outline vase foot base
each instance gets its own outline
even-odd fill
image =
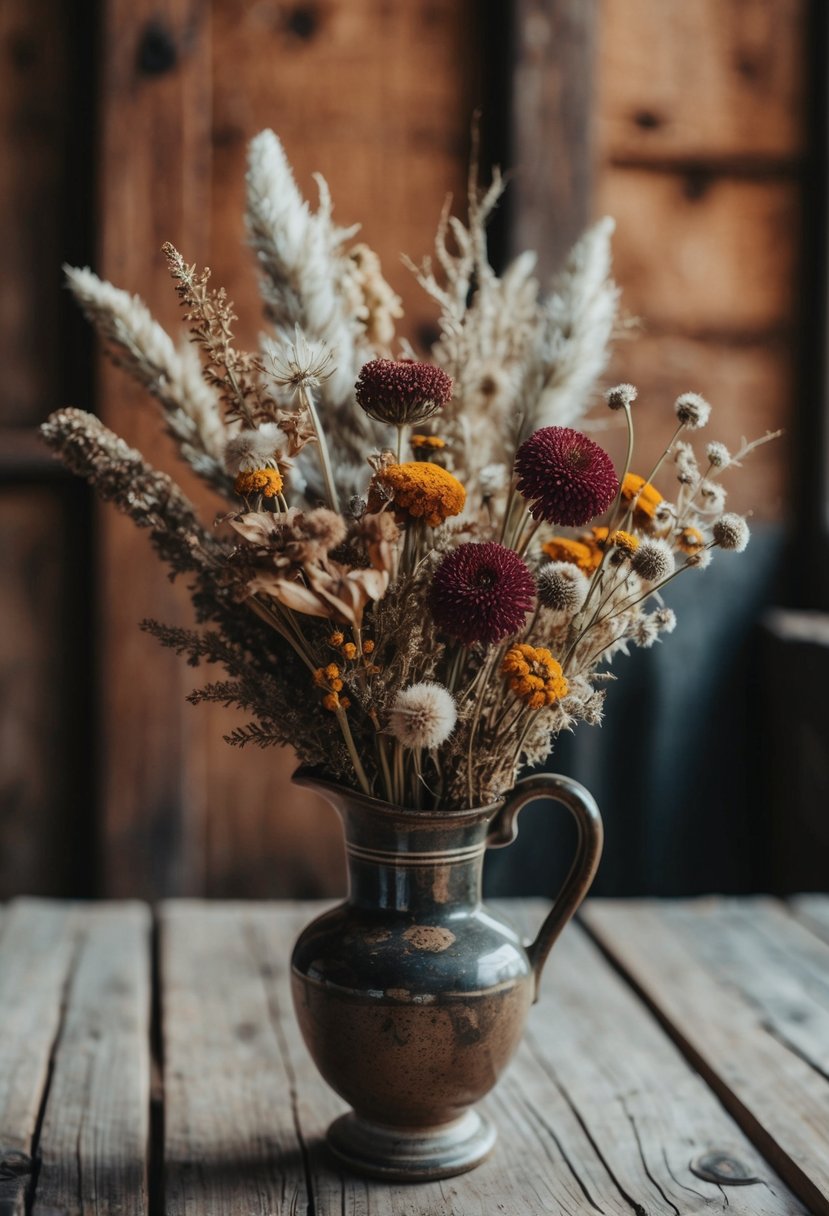
[[[338,1118],[328,1129],[327,1140],[329,1147],[342,1164],[355,1172],[391,1181],[416,1182],[446,1178],[472,1170],[487,1157],[495,1144],[496,1132],[491,1122],[476,1110],[469,1110],[459,1120],[433,1129],[403,1129],[373,1123],[351,1112]]]

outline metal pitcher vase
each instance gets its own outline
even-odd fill
[[[311,771],[299,769],[293,780],[323,794],[343,820],[349,879],[348,899],[309,924],[296,942],[291,959],[295,1012],[306,1044],[324,1079],[354,1108],[330,1126],[327,1143],[342,1163],[362,1174],[411,1181],[450,1177],[475,1167],[489,1154],[496,1140],[495,1127],[473,1105],[492,1088],[519,1043],[550,949],[590,888],[602,851],[602,821],[594,799],[583,787],[568,778],[545,774],[525,778],[503,802],[473,810],[406,810],[344,788]],[[532,942],[526,945],[517,931],[482,901],[482,867],[486,848],[507,846],[515,837],[518,812],[537,798],[564,804],[579,827],[576,855],[555,904]]]

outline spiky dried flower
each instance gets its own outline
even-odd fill
[[[539,602],[557,619],[565,619],[579,610],[584,603],[589,585],[589,581],[579,568],[571,562],[549,562],[542,566],[537,576],[537,586]]]
[[[704,427],[708,421],[711,411],[711,406],[701,395],[693,392],[687,392],[677,397],[674,408],[676,415],[680,423],[692,430]]]
[[[712,529],[712,533],[715,544],[722,549],[737,552],[745,551],[750,538],[750,530],[746,521],[743,517],[733,513],[727,513],[714,522]]]
[[[466,644],[498,642],[515,633],[521,628],[534,601],[535,582],[527,565],[513,550],[495,542],[468,542],[460,545],[444,557],[434,574],[430,591],[430,604],[434,621],[440,631]]]
[[[424,681],[400,690],[396,695],[389,714],[389,727],[393,735],[403,746],[413,749],[431,749],[441,746],[450,736],[457,722],[457,705],[452,693],[443,685],[430,681]]]
[[[675,566],[675,560],[670,546],[660,539],[645,539],[640,543],[631,560],[633,569],[646,583],[657,583],[662,581],[674,572]]]
[[[584,525],[607,509],[618,492],[619,485],[611,459],[601,447],[585,435],[571,428],[553,426],[538,430],[518,448],[515,463],[518,489],[528,502],[532,517],[554,524],[579,527]]]
[[[440,368],[434,365],[409,359],[395,360],[383,358],[370,361],[362,366],[355,388],[357,402],[366,413],[375,420],[395,425],[419,424],[431,417],[446,404],[452,394],[452,379]]]
[[[626,383],[622,383],[606,391],[605,398],[608,408],[615,411],[621,409],[629,409],[637,398],[638,394],[638,390],[634,385]]]

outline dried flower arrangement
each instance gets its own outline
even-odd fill
[[[608,662],[632,645],[648,648],[676,626],[660,592],[679,572],[706,568],[715,549],[740,552],[750,539],[746,520],[724,511],[723,471],[736,466],[766,436],[731,455],[721,442],[708,443],[702,469],[687,436],[707,424],[711,407],[693,392],[675,402],[675,429],[657,465],[644,476],[632,471],[634,387],[620,384],[605,395],[608,408],[623,412],[629,443],[621,477],[600,445],[571,427],[585,412],[607,360],[619,297],[610,275],[611,220],[602,220],[583,235],[547,296],[540,295],[531,252],[521,255],[498,277],[488,262],[485,230],[503,188],[499,174],[484,193],[471,184],[466,225],[443,209],[434,257],[411,269],[440,310],[440,335],[426,363],[403,341],[392,355],[401,302],[383,278],[377,255],[332,222],[332,203],[323,178],[316,213],[302,199],[277,136],[267,130],[251,141],[246,228],[258,261],[268,331],[255,354],[234,346],[232,305],[169,244],[164,251],[190,330],[190,342],[177,346],[140,301],[83,269],[67,269],[68,284],[114,360],[154,396],[184,461],[230,505],[210,529],[178,488],[93,417],[76,409],[61,409],[42,426],[45,439],[66,463],[143,528],[173,574],[188,575],[200,631],[144,622],[144,628],[195,666],[203,661],[223,665],[227,678],[196,689],[189,699],[237,706],[253,718],[227,738],[232,745],[287,744],[338,781],[401,806],[462,808],[488,804],[505,794],[522,768],[544,762],[559,731],[601,721]],[[673,463],[678,489],[669,502],[655,487],[655,476]]]

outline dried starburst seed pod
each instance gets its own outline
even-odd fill
[[[631,560],[633,569],[646,583],[657,583],[662,581],[674,572],[675,562],[671,548],[664,541],[656,539],[645,539],[638,547]]]
[[[750,539],[750,531],[745,519],[733,513],[729,513],[722,516],[713,524],[712,533],[715,544],[722,549],[738,552],[744,551]]]

